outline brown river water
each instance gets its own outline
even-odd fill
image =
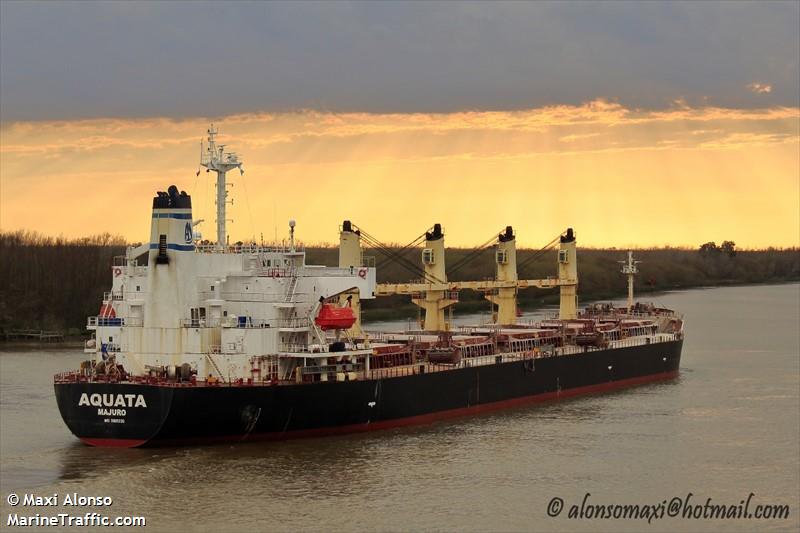
[[[650,299],[684,313],[687,323],[680,378],[673,381],[416,427],[347,436],[281,442],[157,449],[101,449],[82,446],[61,421],[53,395],[52,374],[76,367],[85,355],[78,349],[0,349],[0,530],[31,530],[9,526],[9,516],[101,513],[106,516],[144,516],[144,531],[446,530],[475,531],[800,531],[800,284],[703,289],[660,294]],[[789,518],[765,519],[692,517],[696,505],[730,505],[733,515],[750,496],[749,513],[759,505],[788,505]],[[111,506],[10,506],[10,495],[63,496],[75,493],[79,496],[109,496]],[[623,505],[653,506],[655,518],[613,518],[613,510]],[[597,517],[599,505],[608,506],[611,517]],[[665,511],[678,498],[678,517]],[[398,322],[380,324],[399,330]]]

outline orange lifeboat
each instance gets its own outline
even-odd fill
[[[348,329],[353,326],[356,320],[352,307],[338,307],[331,304],[323,304],[314,322],[323,330],[340,329]]]

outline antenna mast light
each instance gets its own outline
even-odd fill
[[[634,276],[639,273],[637,265],[640,261],[633,259],[633,251],[628,251],[627,261],[619,261],[622,265],[621,273],[627,275],[628,281],[628,298],[627,305],[629,313],[633,307],[634,291]]]
[[[217,145],[215,136],[218,132],[213,125],[207,130],[208,135],[207,142],[203,150],[201,142],[201,156],[200,165],[206,167],[206,172],[217,172],[217,182],[216,186],[217,194],[216,200],[217,212],[216,218],[217,226],[217,245],[224,250],[227,241],[226,226],[226,206],[228,202],[228,195],[226,179],[226,172],[237,167],[243,175],[242,162],[235,152],[224,152],[224,145]]]

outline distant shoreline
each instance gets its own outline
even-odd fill
[[[89,336],[81,334],[76,336],[65,336],[65,341],[53,342],[45,342],[34,340],[7,340],[0,338],[0,351],[6,351],[10,349],[51,349],[82,348]],[[772,280],[759,283],[739,282],[722,283],[714,285],[701,285],[689,287],[681,287],[653,290],[642,290],[638,294],[656,295],[672,292],[680,292],[721,288],[754,286],[752,287],[762,287],[800,284],[800,279],[792,279],[790,280]],[[367,324],[395,320],[415,318],[417,313],[416,308],[413,304],[406,304],[401,308],[395,307],[372,310],[369,317],[364,317],[365,313],[362,312],[362,323]],[[487,303],[474,301],[460,307],[457,314],[472,314],[482,311],[487,311]],[[547,303],[524,306],[520,308],[527,311],[539,309],[558,304],[558,294],[554,293],[549,296]],[[626,295],[623,291],[612,296],[595,298],[588,294],[586,299],[582,301],[583,305],[594,302],[618,299]]]
[[[115,257],[125,253],[125,241],[107,234],[75,240],[49,238],[37,234],[0,232],[0,338],[5,339],[4,333],[28,329],[63,334],[67,340],[84,338],[87,318],[98,314],[104,293],[108,291]],[[635,292],[642,297],[649,293],[672,290],[800,281],[800,249],[736,250],[733,241],[725,241],[719,247],[710,241],[693,250],[672,248],[640,249],[634,252],[635,259],[641,261],[635,281]],[[620,272],[620,261],[626,257],[625,250],[578,247],[579,293],[582,301],[601,301],[624,296],[627,281]],[[377,283],[413,283],[422,277],[420,248],[365,248],[364,257],[376,264]],[[452,282],[490,280],[496,277],[496,259],[492,247],[481,247],[473,249],[446,248],[447,279]],[[365,322],[413,318],[419,313],[407,295],[394,295],[361,301],[362,316]],[[552,246],[538,251],[517,249],[517,274],[520,280],[552,279],[556,274],[557,252]],[[559,303],[558,290],[519,290],[517,302],[522,311]],[[489,303],[479,291],[462,290],[453,311],[457,314],[490,310]],[[339,265],[338,247],[306,247],[305,263],[311,265]]]
[[[656,295],[671,292],[678,292],[719,288],[753,286],[772,286],[800,284],[800,278],[782,280],[772,280],[761,282],[739,282],[735,281],[721,282],[717,284],[708,284],[655,289],[639,288],[636,293],[636,299],[641,301],[640,295]],[[417,317],[417,307],[410,303],[400,306],[367,310],[362,310],[362,323],[381,322],[389,320],[399,320]],[[518,305],[522,311],[531,311],[559,304],[559,293],[555,290],[551,289],[549,294],[543,296],[540,303],[532,302],[522,302]],[[579,308],[589,303],[619,299],[627,296],[624,291],[611,293],[587,294],[583,299],[579,289]],[[483,311],[488,311],[488,301],[477,301],[461,302],[455,306],[454,315],[461,314],[470,314]]]

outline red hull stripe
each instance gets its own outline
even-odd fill
[[[87,445],[101,447],[115,447],[128,448],[141,446],[147,442],[147,440],[133,439],[95,438],[80,438],[81,441]]]
[[[237,435],[161,440],[156,440],[151,443],[159,446],[169,445],[208,444],[263,440],[279,440],[315,437],[364,432],[423,424],[480,413],[490,412],[517,406],[603,392],[676,378],[679,374],[679,370],[667,372],[565,390],[522,397],[484,404],[408,417],[362,424],[289,431],[280,433],[276,432],[245,435]],[[95,446],[133,447],[144,445],[145,440],[81,439],[85,443]]]

